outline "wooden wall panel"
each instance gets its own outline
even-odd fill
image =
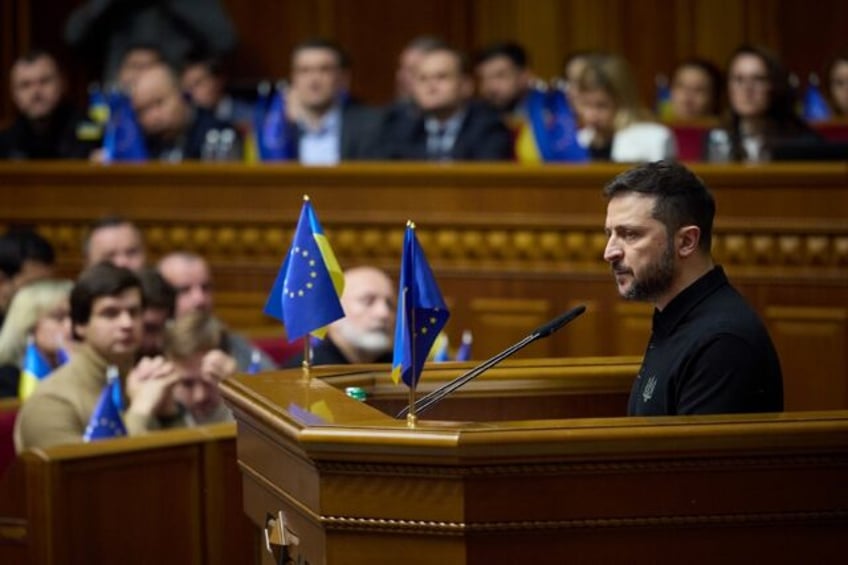
[[[478,351],[485,353],[472,355],[476,359],[483,359],[523,339],[531,331],[553,317],[554,313],[548,300],[476,298],[471,300],[470,307],[472,314],[471,328]],[[532,358],[547,357],[554,352],[550,341],[544,340],[518,353],[516,357]],[[458,345],[459,341],[452,341]]]
[[[841,408],[848,405],[848,384],[842,376],[848,374],[848,309],[781,306],[770,306],[765,309],[765,319],[779,354],[784,378],[785,396],[787,400],[786,410],[812,410]],[[811,362],[830,358],[830,370],[826,372],[817,372]]]

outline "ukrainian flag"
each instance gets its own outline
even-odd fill
[[[26,346],[23,364],[19,382],[19,397],[23,400],[30,396],[39,382],[48,376],[53,369],[38,349],[31,338]]]

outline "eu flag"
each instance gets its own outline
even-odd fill
[[[323,338],[328,324],[345,316],[339,299],[344,287],[344,276],[311,204],[306,195],[291,247],[279,272],[264,308],[265,313],[282,321],[285,327],[288,339],[292,342],[309,333]]]
[[[457,352],[455,360],[458,361],[467,361],[471,360],[472,334],[470,330],[465,330],[462,335],[462,339],[461,344]]]
[[[550,140],[548,161],[563,162],[584,162],[589,160],[588,150],[579,143],[577,138],[578,126],[576,117],[568,101],[564,88],[555,86],[550,91],[548,98],[549,108],[552,120],[549,130]]]
[[[106,125],[104,136],[104,158],[106,162],[125,161],[145,161],[148,157],[143,133],[137,121],[129,97],[118,91],[114,91],[109,98],[109,120]]]
[[[406,385],[415,389],[425,361],[434,342],[446,323],[449,316],[445,303],[424,253],[415,234],[415,225],[409,222],[406,229],[399,281],[399,291],[392,370],[392,378],[396,384],[402,379]]]
[[[808,86],[803,98],[803,118],[807,121],[825,121],[831,118],[831,111],[819,87],[817,75],[813,74],[810,77]]]
[[[19,395],[20,399],[25,399],[32,394],[37,384],[46,377],[53,369],[38,349],[33,340],[30,338],[25,349],[24,358],[19,383]]]
[[[287,121],[285,99],[282,90],[277,88],[271,96],[270,101],[265,97],[260,97],[258,103],[256,121],[257,146],[259,151],[261,161],[273,161],[290,160],[296,157],[295,140]]]
[[[86,428],[83,438],[85,442],[122,436],[126,436],[127,432],[120,414],[120,403],[115,400],[121,398],[120,385],[120,379],[115,375],[111,375],[99,398],[98,402]]]

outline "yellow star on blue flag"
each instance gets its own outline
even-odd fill
[[[117,376],[117,371],[110,368],[110,374],[85,431],[83,438],[85,442],[116,437],[127,436],[127,431],[121,417],[121,402],[120,380]]]
[[[339,298],[344,288],[344,276],[308,198],[304,196],[304,202],[291,247],[273,285],[264,309],[264,313],[283,321],[288,339],[292,342],[309,333],[323,339],[328,324],[344,316]]]
[[[392,378],[396,384],[402,379],[405,384],[414,389],[417,385],[424,363],[433,344],[448,320],[449,314],[437,283],[415,233],[415,225],[409,222],[406,229],[403,253],[401,262],[398,305],[395,333]]]

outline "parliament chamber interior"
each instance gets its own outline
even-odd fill
[[[137,563],[258,564],[465,563],[840,563],[848,526],[848,159],[704,163],[700,137],[684,124],[676,128],[679,159],[707,185],[717,202],[711,254],[763,322],[778,354],[783,377],[784,411],[775,413],[628,417],[628,398],[652,332],[653,306],[621,299],[605,259],[605,184],[633,165],[625,162],[566,163],[366,161],[314,167],[292,162],[97,163],[84,160],[0,160],[0,229],[29,226],[54,246],[58,276],[75,279],[83,267],[81,245],[93,221],[112,214],[130,219],[142,230],[150,264],[178,248],[204,256],[214,276],[215,312],[221,320],[279,361],[301,350],[303,340],[290,344],[281,323],[262,310],[293,239],[304,196],[309,195],[341,267],[374,265],[398,281],[407,220],[411,220],[451,316],[443,333],[457,346],[466,330],[473,335],[472,359],[425,364],[416,395],[429,394],[567,310],[585,304],[585,313],[552,336],[531,345],[448,397],[414,425],[396,416],[410,401],[407,387],[393,383],[388,364],[315,366],[307,378],[300,368],[232,376],[221,383],[222,396],[236,421],[15,453],[11,431],[23,400],[0,398],[0,562],[28,564]],[[267,2],[220,0],[238,35],[228,78],[245,92],[262,79],[288,76],[290,48],[312,36],[333,37],[353,56],[351,92],[374,106],[392,101],[397,56],[410,38],[435,32],[468,53],[499,40],[512,39],[526,47],[538,76],[557,76],[567,53],[590,49],[621,53],[633,67],[640,97],[653,100],[656,77],[693,54],[723,64],[739,44],[767,44],[798,77],[821,72],[844,38],[848,6],[835,0],[815,5],[794,0],[752,2],[672,1],[586,3],[573,0],[436,0],[421,6],[389,0]],[[60,56],[70,99],[82,104],[95,74],[63,41],[65,23],[78,1],[0,0],[0,62],[5,70],[36,45]],[[837,117],[814,128],[834,143],[848,142],[847,124]],[[16,114],[5,84],[0,100],[0,126],[10,124]]]

